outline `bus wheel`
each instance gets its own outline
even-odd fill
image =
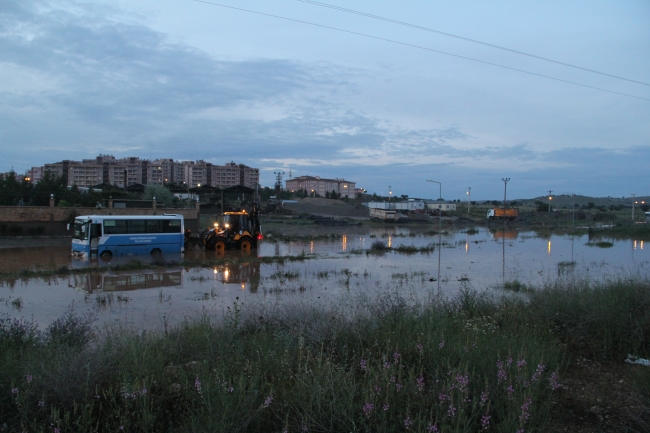
[[[156,248],[152,250],[150,254],[151,254],[151,257],[156,258],[156,259],[161,257],[162,256],[162,252],[160,249]]]
[[[218,239],[214,244],[214,250],[220,253],[222,253],[224,252],[226,248],[226,244],[224,240],[222,239]]]
[[[100,259],[105,262],[107,262],[111,260],[112,259],[112,255],[111,251],[107,250],[104,250],[100,255]]]
[[[252,244],[251,240],[247,238],[244,238],[240,241],[239,246],[242,251],[250,251]]]

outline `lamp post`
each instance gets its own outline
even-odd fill
[[[441,258],[441,203],[439,203],[439,216],[438,214],[439,228],[438,232],[439,236],[438,249],[439,254],[438,267],[438,275],[437,280],[438,292],[440,289],[440,280]],[[441,182],[436,181],[432,180],[427,180],[427,182],[437,183],[439,186],[439,202],[441,199]]]
[[[468,201],[468,215],[470,214],[470,210],[471,196],[471,187],[468,187],[468,193],[467,191]]]
[[[552,192],[553,191],[549,190],[549,200],[548,213],[550,213],[551,209]]]

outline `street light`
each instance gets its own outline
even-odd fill
[[[439,228],[438,232],[439,236],[438,249],[439,254],[438,267],[438,276],[437,280],[438,292],[440,289],[440,279],[441,257],[441,203],[439,203],[439,213],[438,217],[439,223]],[[436,183],[439,185],[439,202],[441,199],[441,182],[436,181],[432,180],[426,180],[427,182]]]
[[[635,222],[635,205],[640,204],[642,205],[645,204],[645,201],[635,201],[633,202],[632,215],[632,221]]]
[[[468,187],[468,193],[467,191],[468,201],[468,215],[470,214],[470,210],[471,196],[471,187]]]

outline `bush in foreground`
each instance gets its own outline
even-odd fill
[[[559,387],[565,348],[583,350],[587,345],[606,358],[632,349],[643,355],[648,345],[638,332],[648,332],[650,320],[644,312],[632,320],[623,319],[638,304],[647,305],[647,283],[617,282],[595,288],[584,282],[573,287],[548,287],[530,294],[531,303],[513,296],[496,299],[467,290],[449,302],[433,297],[426,302],[408,300],[396,293],[386,293],[376,300],[346,300],[346,306],[329,309],[304,305],[268,308],[234,304],[218,323],[205,316],[156,333],[113,328],[87,340],[86,321],[65,317],[42,334],[32,323],[5,318],[0,321],[0,425],[6,423],[10,431],[285,431],[289,432],[342,431],[377,432],[544,431],[554,391]],[[607,302],[608,312],[599,304]]]

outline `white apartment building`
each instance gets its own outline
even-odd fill
[[[304,190],[309,194],[317,194],[324,197],[333,191],[342,196],[354,199],[356,196],[356,183],[347,181],[343,179],[329,179],[321,178],[318,176],[301,176],[286,181],[286,190],[293,192]]]

